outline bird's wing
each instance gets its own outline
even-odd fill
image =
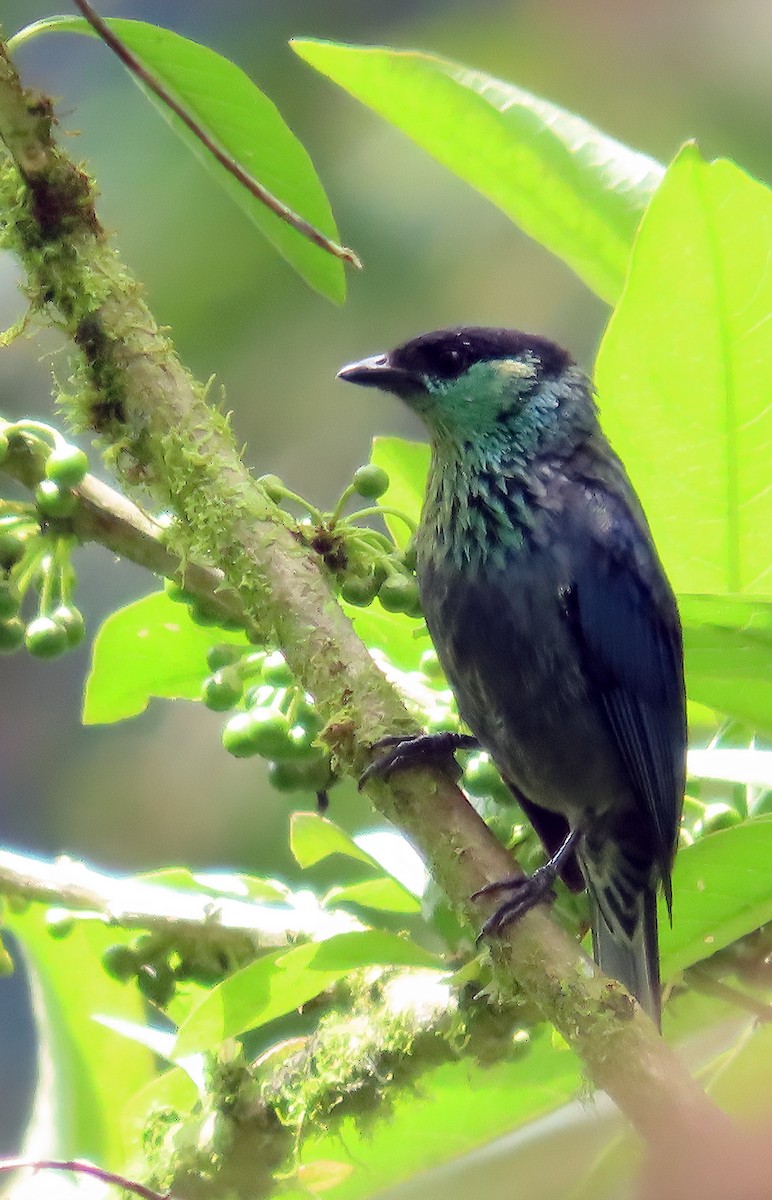
[[[569,608],[583,654],[585,669],[601,695],[605,714],[640,803],[650,823],[669,904],[669,875],[678,831],[685,781],[685,703],[680,625],[675,604],[642,516],[606,490],[586,495],[587,506],[580,530],[575,530],[571,554],[573,573]]]

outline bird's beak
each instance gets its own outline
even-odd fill
[[[421,389],[422,381],[410,372],[392,365],[388,354],[378,354],[344,366],[337,374],[338,379],[368,387],[374,387],[404,397]]]

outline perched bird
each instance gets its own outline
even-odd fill
[[[684,793],[686,732],[682,642],[677,608],[638,499],[623,466],[600,429],[590,382],[567,352],[542,337],[505,329],[469,327],[428,333],[340,370],[340,379],[394,393],[421,417],[431,434],[431,467],[416,543],[419,590],[426,621],[462,717],[496,765],[544,844],[551,860],[531,878],[516,877],[483,890],[510,892],[483,930],[489,933],[547,896],[558,873],[571,888],[590,893],[594,956],[603,970],[624,984],[658,1023],[660,1002],[655,891],[661,883],[670,910],[670,878]],[[437,734],[394,745],[373,767],[385,773],[412,760],[413,755],[472,744],[470,737]]]

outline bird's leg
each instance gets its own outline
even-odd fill
[[[578,827],[571,830],[562,844],[551,858],[530,876],[521,874],[489,884],[473,894],[472,900],[501,891],[507,891],[511,896],[499,906],[484,924],[477,940],[497,932],[507,923],[517,920],[537,904],[554,899],[553,886],[563,864],[575,848],[582,834],[582,829]]]
[[[365,770],[359,778],[360,790],[369,779],[376,777],[387,779],[394,771],[413,766],[425,765],[426,761],[433,761],[447,756],[460,749],[476,749],[480,745],[474,736],[450,732],[438,732],[440,733],[411,736],[392,735],[383,738],[374,744],[373,749],[382,751]]]

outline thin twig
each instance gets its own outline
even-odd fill
[[[146,1200],[172,1200],[172,1193],[159,1193],[135,1181],[82,1160],[30,1160],[19,1158],[0,1160],[0,1172],[27,1169],[36,1172],[43,1169],[66,1171],[91,1176],[105,1183],[117,1186]]]
[[[208,931],[215,937],[234,935],[251,938],[257,948],[278,948],[305,936],[319,939],[361,927],[354,917],[343,911],[311,907],[306,898],[301,906],[295,907],[289,892],[285,904],[278,899],[271,904],[230,895],[214,895],[203,882],[199,892],[175,888],[128,876],[109,875],[68,858],[58,858],[54,862],[0,849],[0,895],[63,908],[123,929],[172,930],[200,937]]]
[[[241,622],[247,632],[255,628],[245,612],[238,594],[225,585],[223,573],[215,568],[188,561],[184,564],[165,542],[163,527],[127,497],[93,475],[87,474],[74,491],[79,504],[69,521],[73,533],[81,542],[96,542],[114,553],[150,570],[158,577],[178,580],[187,591],[224,620]],[[32,491],[44,477],[45,457],[26,439],[14,437],[0,469]],[[0,431],[4,425],[0,418]]]
[[[124,65],[174,113],[222,166],[259,201],[277,216],[307,239],[335,257],[348,262],[358,269],[362,269],[362,262],[353,250],[332,240],[273,195],[251,175],[205,130],[179,101],[175,99],[110,28],[106,21],[95,12],[86,0],[73,0],[76,6],[101,40],[112,50]]]

